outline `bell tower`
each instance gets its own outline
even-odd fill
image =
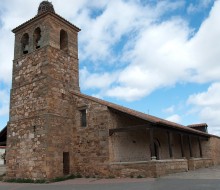
[[[63,175],[62,171],[63,154],[70,152],[71,144],[71,133],[74,122],[74,110],[72,107],[72,99],[71,92],[79,91],[78,49],[78,44],[77,40],[80,29],[55,13],[52,3],[46,1],[42,1],[39,6],[37,15],[33,18],[14,29],[15,37],[12,83],[10,102],[10,114],[9,123],[7,129],[7,154],[6,158],[7,164],[7,170],[6,174],[8,178],[29,178],[36,179],[51,178]]]

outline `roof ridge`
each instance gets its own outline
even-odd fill
[[[197,130],[180,124],[173,122],[157,117],[134,110],[123,106],[106,101],[101,99],[77,92],[73,92],[74,95],[89,99],[96,102],[106,106],[117,110],[131,115],[147,121],[156,124],[169,126],[176,129],[188,131],[207,136],[211,136],[210,134],[202,132]]]
[[[21,24],[12,30],[12,32],[13,32],[15,33],[18,29],[23,27],[29,23],[35,20],[36,19],[38,19],[48,14],[52,15],[57,17],[63,21],[67,22],[69,25],[73,27],[79,31],[82,30],[76,26],[64,18],[58,14],[54,12],[48,11],[46,12],[44,12],[38,15],[38,14],[32,18]]]

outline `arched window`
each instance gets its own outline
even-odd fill
[[[29,50],[29,36],[26,32],[22,37],[21,40],[21,44],[22,52],[23,54],[27,54]]]
[[[36,28],[33,35],[34,43],[34,49],[37,49],[41,47],[41,30],[38,26],[38,28]]]
[[[60,32],[60,49],[66,52],[68,51],[68,36],[66,31],[62,30]]]

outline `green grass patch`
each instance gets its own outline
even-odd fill
[[[78,173],[77,175],[76,173],[76,178],[82,178],[82,175]]]
[[[138,174],[137,178],[143,178],[143,176],[139,175]]]
[[[78,173],[79,174],[74,175],[74,174],[63,176],[57,177],[49,180],[43,179],[36,180],[30,179],[23,179],[19,178],[15,179],[9,179],[1,180],[5,182],[16,183],[37,183],[39,184],[56,182],[63,181],[71,179],[80,178],[82,178],[82,175]],[[88,178],[89,178],[89,176],[85,176]],[[3,175],[2,178],[4,177]]]
[[[111,175],[107,178],[112,179],[116,178],[115,177],[114,175]]]
[[[5,182],[16,183],[46,183],[46,180],[42,179],[40,180],[26,179],[19,178],[15,179],[10,179],[4,180]]]
[[[77,178],[77,174],[76,177],[73,173],[72,175],[63,176],[55,178],[49,181],[51,182],[55,182],[64,181],[69,179],[73,179]],[[81,177],[80,176],[80,178],[81,178]]]

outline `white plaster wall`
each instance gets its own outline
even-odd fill
[[[144,132],[140,131],[140,132],[133,131],[131,132],[125,132],[113,134],[111,138],[112,148],[113,149],[112,154],[112,161],[115,162],[119,162],[138,161],[145,161],[150,160],[150,156],[149,139],[149,135],[148,135],[145,130]]]

